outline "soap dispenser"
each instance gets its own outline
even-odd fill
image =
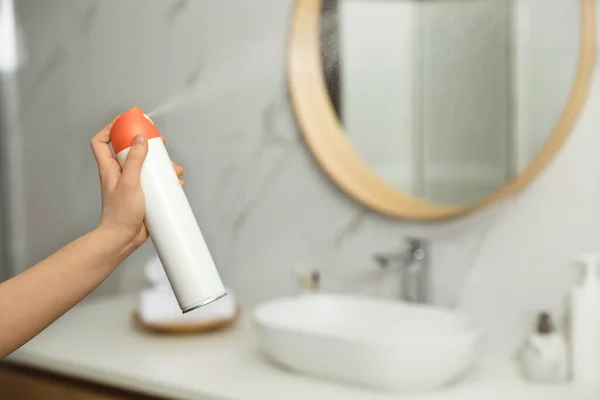
[[[570,327],[571,359],[573,380],[578,383],[593,383],[600,382],[600,284],[598,280],[598,255],[583,255],[578,264],[583,267],[583,274],[579,284],[573,290],[571,296],[571,322]]]
[[[549,313],[544,312],[538,315],[536,329],[527,339],[524,344],[521,354],[521,365],[524,376],[529,380],[535,382],[548,384],[565,382],[568,374],[568,364],[567,347],[564,338],[557,330]]]

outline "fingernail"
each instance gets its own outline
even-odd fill
[[[144,144],[145,142],[145,138],[141,135],[137,135],[134,139],[133,144],[138,145]]]

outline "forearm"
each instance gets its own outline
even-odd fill
[[[108,231],[97,229],[72,242],[46,259],[13,278],[0,284],[0,358],[10,353],[31,339],[93,291],[132,251]]]

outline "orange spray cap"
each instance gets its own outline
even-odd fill
[[[113,148],[116,154],[128,148],[132,145],[134,138],[138,135],[142,135],[148,140],[154,138],[160,137],[158,130],[152,122],[139,107],[135,107],[127,111],[117,118],[112,127],[110,133],[110,137]]]

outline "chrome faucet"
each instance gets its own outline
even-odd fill
[[[402,296],[405,301],[416,303],[427,303],[429,300],[428,280],[429,270],[429,255],[428,242],[423,239],[409,238],[407,241],[407,249],[401,252],[385,254],[375,254],[374,259],[381,268],[387,268],[393,263],[398,263],[402,270]]]

